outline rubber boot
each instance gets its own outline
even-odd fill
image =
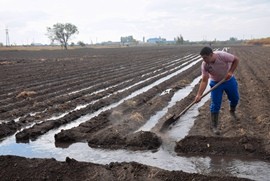
[[[219,113],[211,113],[211,129],[214,134],[219,135],[220,135],[220,131],[218,129],[218,121]]]
[[[237,117],[235,111],[236,113],[236,107],[232,107],[231,105],[230,109],[230,113],[235,123],[237,121]]]
[[[235,113],[236,109],[236,107],[230,106],[230,111],[231,113]]]

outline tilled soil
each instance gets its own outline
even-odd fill
[[[9,156],[0,156],[1,166],[0,174],[1,176],[1,180],[124,180],[185,180],[204,180],[206,181],[211,180],[232,181],[236,180],[243,181],[249,179],[243,179],[232,177],[221,177],[207,176],[196,174],[190,174],[180,171],[167,171],[157,168],[140,164],[135,162],[127,163],[111,163],[107,165],[101,165],[90,163],[83,162],[79,162],[73,159],[67,157],[65,162],[60,162],[53,159],[29,159],[21,157]]]
[[[34,141],[50,130],[58,128],[85,115],[93,113],[107,106],[120,101],[135,92],[176,71],[193,62],[196,58],[201,47],[139,47],[100,49],[84,49],[64,51],[0,51],[1,85],[0,96],[1,100],[0,111],[0,138],[4,139],[8,136],[16,134],[16,142],[25,142]],[[220,122],[221,136],[214,136],[209,129],[209,101],[200,109],[200,113],[187,137],[176,143],[175,152],[180,155],[219,155],[240,157],[244,156],[269,161],[270,157],[270,120],[268,110],[270,98],[269,93],[270,77],[268,69],[270,60],[270,47],[262,47],[238,46],[240,47],[230,47],[229,51],[239,57],[241,62],[235,75],[238,81],[241,100],[235,116],[229,114],[228,102],[224,94],[223,105],[220,115]],[[87,142],[89,146],[108,149],[148,150],[156,151],[162,143],[162,134],[167,134],[164,124],[169,117],[179,114],[194,98],[198,86],[185,98],[178,102],[161,118],[156,126],[149,131],[136,131],[148,121],[150,117],[167,105],[174,93],[191,83],[193,79],[200,75],[200,61],[190,68],[128,99],[90,119],[70,129],[62,130],[55,134],[55,146],[68,145],[77,142]],[[196,174],[185,173],[181,171],[168,171],[136,163],[112,163],[108,165],[103,165],[81,162],[68,158],[63,162],[59,162],[53,159],[30,159],[13,156],[1,156],[1,177],[7,180],[22,179],[52,180],[156,180],[240,180],[242,179],[223,176],[214,177]]]

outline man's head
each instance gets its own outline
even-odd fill
[[[206,63],[210,63],[214,61],[213,52],[213,50],[209,47],[205,47],[201,50],[200,54],[203,59]]]

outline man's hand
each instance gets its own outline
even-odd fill
[[[233,73],[229,72],[228,72],[226,76],[226,80],[228,80],[232,77]]]
[[[197,95],[194,100],[196,103],[200,102],[201,100],[201,96],[199,95]]]

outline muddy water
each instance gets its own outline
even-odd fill
[[[163,144],[157,152],[153,153],[149,151],[136,151],[136,152],[124,150],[111,150],[93,149],[88,146],[87,143],[79,143],[73,144],[67,148],[57,148],[54,144],[54,134],[58,133],[60,129],[67,129],[78,125],[105,110],[115,107],[124,101],[133,97],[170,78],[171,76],[165,78],[156,82],[155,83],[135,92],[128,97],[110,106],[104,108],[93,114],[85,116],[77,120],[76,122],[49,132],[35,141],[28,143],[29,144],[16,143],[15,136],[10,137],[1,142],[0,149],[0,155],[15,155],[33,158],[50,158],[52,157],[60,161],[64,161],[66,157],[70,157],[80,161],[85,161],[102,164],[107,164],[111,162],[126,162],[135,161],[140,163],[157,167],[168,170],[180,170],[191,173],[199,173],[211,175],[219,174],[226,175],[230,175],[258,180],[267,180],[270,176],[270,163],[254,160],[238,159],[227,157],[190,157],[176,156],[174,151],[175,141],[178,141],[187,135],[194,122],[194,118],[198,115],[198,108],[206,102],[209,97],[205,97],[200,103],[192,107],[187,113],[182,116],[163,138]],[[191,84],[181,91],[178,91],[172,99],[168,106],[152,117],[146,125],[140,129],[149,130],[157,123],[153,120],[157,120],[163,116],[166,110],[175,103],[175,101],[184,98],[193,86],[197,84],[200,78],[196,78]]]
[[[89,147],[86,143],[76,143],[67,148],[56,148],[54,144],[53,133],[48,134],[33,142],[26,144],[16,143],[14,135],[2,142],[0,148],[0,153],[3,155],[15,155],[33,158],[55,158],[60,161],[64,161],[66,157],[74,158],[79,161],[84,161],[102,164],[108,164],[111,162],[128,162],[135,161],[144,164],[157,167],[168,170],[180,170],[191,173],[199,173],[213,175],[217,174],[230,175],[258,180],[267,180],[270,176],[270,164],[265,162],[254,160],[243,160],[227,157],[187,157],[177,156],[173,150],[175,141],[185,136],[188,132],[189,127],[191,127],[194,120],[189,118],[198,114],[198,108],[204,103],[200,103],[185,114],[170,131],[167,138],[163,139],[164,143],[157,152],[153,153],[149,151],[141,151],[111,150],[94,149]]]

